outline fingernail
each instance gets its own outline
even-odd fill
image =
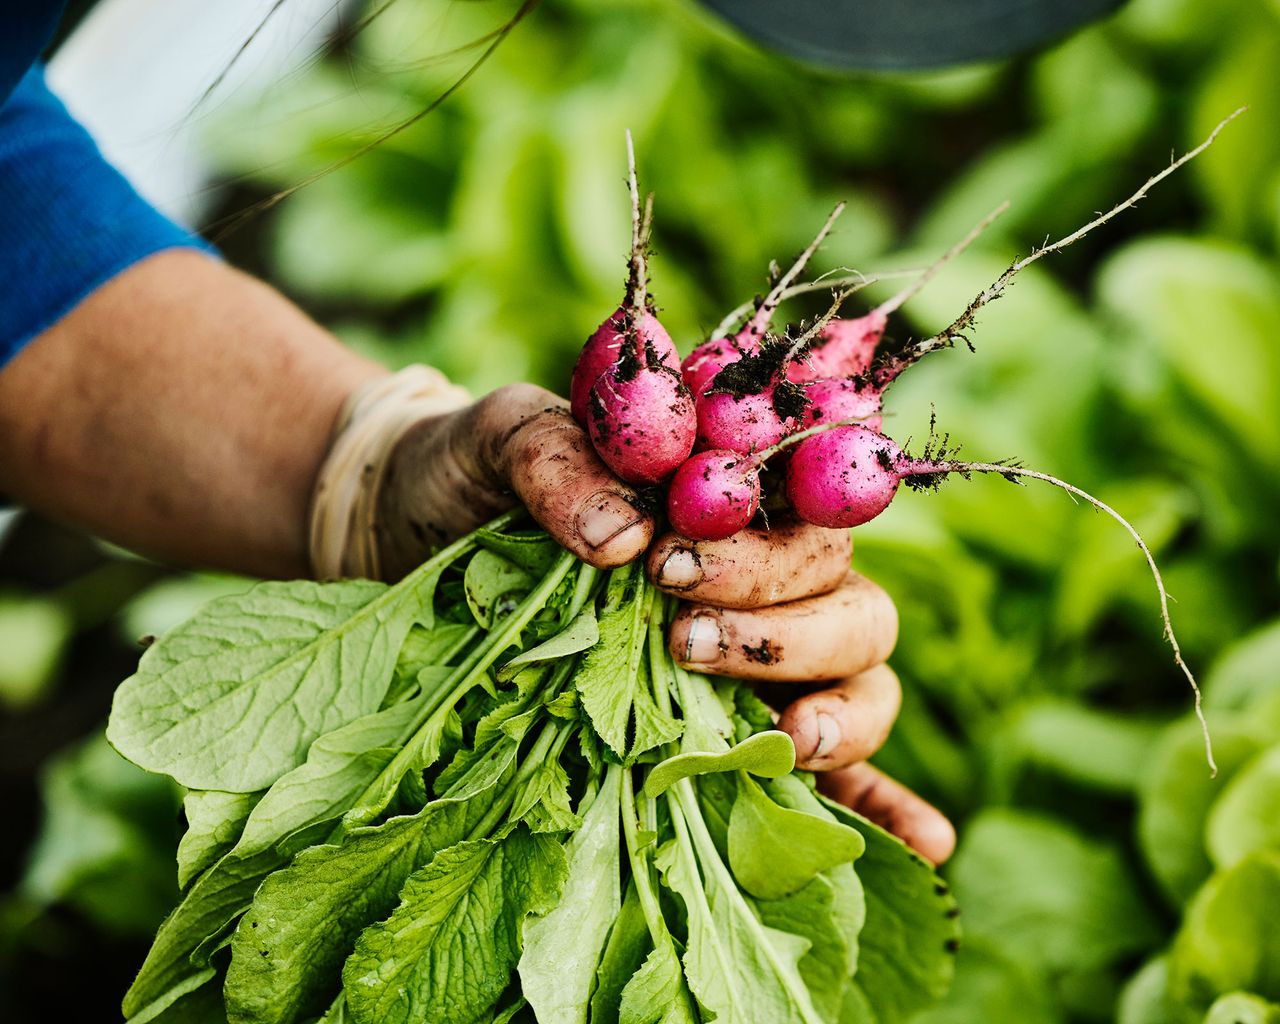
[[[642,517],[624,497],[616,492],[600,491],[591,497],[576,517],[576,530],[584,542],[593,548],[599,548],[629,528],[640,522]]]
[[[703,574],[699,558],[693,551],[677,547],[663,562],[659,571],[657,581],[658,585],[678,589],[689,589],[703,580]]]
[[[842,730],[837,719],[827,713],[819,713],[815,716],[818,730],[818,743],[808,761],[821,761],[832,753],[840,743],[842,739]]]
[[[719,661],[721,653],[721,635],[718,621],[714,616],[706,614],[697,614],[692,618],[686,643],[685,658],[686,663],[698,665],[709,665]]]

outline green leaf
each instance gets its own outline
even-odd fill
[[[1150,960],[1127,982],[1119,997],[1117,1005],[1117,1024],[1167,1024],[1182,1015],[1170,1000],[1168,989],[1168,958],[1164,954]]]
[[[894,836],[841,805],[822,797],[822,803],[838,820],[861,831],[867,846],[856,866],[866,897],[866,920],[859,936],[859,960],[842,1024],[896,1024],[944,996],[952,982],[959,939],[958,911],[955,899],[929,863]]]
[[[1204,762],[1203,739],[1196,723],[1188,721],[1173,726],[1157,747],[1140,790],[1137,829],[1139,845],[1154,876],[1173,904],[1184,903],[1213,869],[1204,845],[1204,825],[1211,806],[1231,777],[1265,745],[1251,724],[1219,714],[1213,718],[1213,739],[1219,777],[1211,778]]]
[[[317,846],[301,852],[286,869],[275,872],[261,886],[234,934],[225,993],[229,1014],[237,1021],[286,1024],[308,1013],[320,1013],[335,994],[339,972],[359,933],[395,908],[398,894],[409,875],[441,850],[458,842],[487,814],[491,800],[487,788],[456,799],[438,799],[413,816],[394,818],[377,827],[351,829],[340,845]]]
[[[129,1014],[127,1024],[148,1024],[155,1021],[167,1019],[167,1013],[181,1000],[202,988],[216,976],[216,970],[210,967],[194,973],[177,983],[149,1004]]]
[[[464,578],[466,600],[477,623],[484,629],[492,629],[496,621],[511,611],[536,583],[535,578],[524,570],[489,550],[483,549],[476,552],[468,564]]]
[[[581,824],[581,819],[572,812],[569,793],[569,779],[566,771],[556,758],[549,758],[538,765],[521,791],[508,818],[513,823],[524,820],[533,833],[561,832],[577,829]]]
[[[773,930],[793,934],[808,942],[808,950],[798,963],[798,969],[816,1008],[823,1020],[837,1020],[858,959],[858,935],[864,922],[865,903],[861,885],[851,864],[842,864],[816,877],[801,889],[785,898],[754,901],[753,905],[763,924]]]
[[[655,798],[681,779],[709,773],[742,770],[761,777],[776,778],[787,775],[793,770],[795,763],[794,745],[789,735],[781,731],[771,730],[748,737],[724,753],[693,752],[677,754],[659,763],[648,774],[642,792],[646,798]]]
[[[1243,766],[1227,784],[1211,808],[1206,825],[1206,846],[1215,866],[1231,867],[1256,850],[1280,851],[1280,744],[1265,751]]]
[[[1027,763],[1065,778],[1106,792],[1125,794],[1133,792],[1147,771],[1153,749],[1162,734],[1162,724],[1145,718],[1093,708],[1059,698],[1028,699],[1013,710],[997,744],[993,743],[998,765],[1009,777],[1009,787]]]
[[[216,944],[239,915],[249,906],[257,889],[270,872],[285,862],[273,849],[245,860],[228,853],[197,879],[177,907],[161,925],[144,962],[122,1003],[125,1016],[132,1016],[176,989],[186,985],[207,966],[207,957],[198,955],[198,950]]]
[[[175,1000],[151,1018],[140,1015],[130,1019],[127,1024],[134,1024],[141,1020],[150,1020],[152,1024],[228,1024],[221,988],[221,979],[214,972],[205,972],[210,976],[190,991]]]
[[[192,620],[170,632],[143,655],[138,671],[117,689],[107,737],[126,757],[148,770],[169,774],[188,788],[249,792],[265,788],[304,761],[307,749],[321,735],[378,709],[386,692],[401,646],[422,604],[429,601],[434,578],[419,571],[392,588],[369,581],[262,583],[245,594],[216,599]]]
[[[1280,688],[1280,619],[1264,625],[1228,646],[1217,658],[1204,682],[1205,709],[1226,709],[1245,710],[1259,697],[1274,693]]]
[[[532,576],[541,577],[550,571],[561,553],[560,546],[548,535],[542,531],[507,533],[481,528],[472,535],[479,547],[500,556]]]
[[[726,1024],[742,1024],[763,1020],[785,1024],[821,1024],[822,1019],[812,1003],[798,965],[810,948],[807,939],[763,925],[725,868],[709,836],[697,837],[705,827],[687,801],[680,801],[680,809],[695,837],[697,854],[687,838],[673,839],[660,848],[654,860],[666,885],[683,898],[689,930],[684,960],[686,979],[700,1006]]]
[[[635,883],[630,880],[619,911],[610,929],[596,973],[594,993],[591,998],[590,1017],[592,1023],[617,1021],[624,988],[642,964],[652,944],[648,927],[639,899]]]
[[[492,1019],[492,1024],[513,1024],[518,1018],[527,1023],[529,1019],[527,1013],[522,1012],[528,1010],[528,1002],[521,996],[514,1003],[498,1012]]]
[[[640,968],[627,983],[622,992],[619,1010],[618,1024],[697,1024],[697,1018],[691,1010],[684,977],[679,960],[671,941],[667,939],[651,951]]]
[[[1148,238],[1129,244],[1103,266],[1098,285],[1102,301],[1132,334],[1146,340],[1168,362],[1184,386],[1208,415],[1230,428],[1240,446],[1267,468],[1280,466],[1280,420],[1273,413],[1280,404],[1280,354],[1272,342],[1280,328],[1280,291],[1275,268],[1241,247],[1189,238]],[[1206,337],[1218,338],[1213,359],[1205,359],[1203,342]],[[1220,156],[1224,151],[1214,147],[1205,156]],[[1231,143],[1226,132],[1221,141]]]
[[[679,722],[659,711],[650,693],[649,664],[644,656],[648,632],[648,613],[652,595],[632,566],[611,573],[606,589],[605,609],[598,621],[600,641],[586,653],[573,681],[594,729],[619,758],[633,759],[641,753],[679,737],[681,727]],[[634,716],[636,725],[633,740],[629,741],[629,726]]]
[[[57,902],[76,908],[109,935],[147,935],[152,933],[178,896],[173,874],[171,838],[178,805],[178,793],[170,781],[144,772],[118,755],[99,733],[52,758],[40,772],[42,821],[18,889],[23,900],[41,908]]]
[[[562,900],[545,915],[528,919],[523,930],[524,950],[518,965],[521,989],[542,1024],[587,1024],[591,995],[603,948],[621,908],[621,864],[619,822],[622,768],[611,766],[580,825],[564,848],[569,870]]]
[[[507,681],[514,677],[521,667],[540,662],[556,660],[574,655],[595,645],[599,640],[599,630],[594,608],[588,605],[578,616],[558,633],[541,644],[515,656],[498,671],[499,681]]]
[[[1170,990],[1178,1001],[1206,1010],[1218,996],[1238,990],[1251,992],[1273,1001],[1280,1001],[1280,929],[1275,928],[1280,916],[1280,852],[1258,851],[1227,870],[1216,873],[1197,894],[1187,910],[1170,954]]]
[[[504,839],[471,839],[439,852],[428,865],[408,878],[399,905],[388,919],[365,930],[343,970],[344,987],[355,1018],[390,1024],[468,1024],[490,1011],[508,984],[510,973],[519,955],[521,928],[528,914],[548,912],[555,904],[567,874],[563,850],[556,840],[517,829]]]
[[[1129,955],[1146,950],[1158,942],[1162,929],[1138,894],[1137,885],[1119,851],[1111,845],[1091,840],[1053,819],[1010,809],[987,809],[971,820],[949,871],[970,932],[999,944],[1006,954],[1030,967],[1055,972],[1105,967]]]
[[[978,1024],[982,1022],[1016,1022],[1020,1024],[1062,1024],[1062,1010],[1043,978],[1007,956],[986,939],[967,937],[957,957],[955,979],[945,999],[910,1017],[911,1024]],[[879,1024],[893,1024],[894,1018],[876,1017],[856,1008],[851,1001],[839,1024],[859,1024],[872,1020]],[[1170,1018],[1162,1017],[1141,1024],[1174,1024]]]
[[[459,787],[473,784],[473,780],[494,771],[501,772],[514,760],[519,745],[536,719],[541,715],[540,707],[524,708],[524,701],[514,699],[493,708],[478,723],[471,748],[460,748],[435,781],[435,791],[443,795]]]
[[[406,636],[398,656],[393,676],[393,684],[384,703],[391,703],[393,698],[408,692],[418,686],[423,672],[430,673],[427,682],[442,681],[446,659],[464,642],[476,627],[459,623],[438,622],[429,630],[416,621]]]
[[[123,642],[134,646],[144,637],[160,637],[194,616],[213,599],[232,594],[242,594],[253,586],[255,581],[245,577],[202,572],[163,578],[135,595],[121,611],[119,618],[119,634]]]
[[[1272,129],[1280,112],[1280,37],[1271,26],[1275,24],[1254,5],[1244,5],[1243,15],[1262,15],[1250,28],[1240,16],[1231,18],[1232,25],[1241,27],[1235,46],[1223,48],[1215,66],[1198,79],[1187,136],[1202,139],[1222,118],[1241,105],[1249,105],[1249,112],[1230,126],[1215,144],[1191,165],[1190,171],[1228,229],[1238,235],[1247,235],[1255,224],[1269,179],[1280,159],[1280,143]]]
[[[242,856],[249,856],[272,847],[313,823],[330,821],[342,816],[394,755],[407,727],[421,710],[424,702],[422,698],[401,703],[358,719],[318,738],[311,746],[304,763],[275,782],[250,815],[235,851]]]
[[[820,807],[813,813],[783,807],[773,801],[758,784],[744,774],[738,777],[737,795],[730,817],[728,833],[728,857],[735,877],[747,892],[761,899],[776,900],[796,893],[829,868],[853,862],[865,850],[865,842],[858,831],[823,814]]]
[[[183,808],[188,827],[179,844],[177,852],[178,885],[185,889],[190,881],[231,850],[238,842],[250,813],[262,798],[262,793],[245,794],[198,790],[189,792],[184,799]]]
[[[1280,1006],[1251,993],[1236,992],[1224,995],[1215,1000],[1205,1017],[1204,1024],[1280,1024]]]
[[[64,651],[73,634],[75,621],[61,603],[35,595],[2,593],[0,597],[0,706],[11,712],[20,711],[38,702],[54,679]]]

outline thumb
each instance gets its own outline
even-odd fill
[[[596,454],[583,428],[571,417],[566,401],[533,385],[515,385],[494,393],[494,407],[481,415],[481,429],[500,442],[490,460],[498,475],[505,479],[536,520],[565,548],[596,568],[611,568],[637,559],[646,550],[654,534],[654,521],[638,493],[613,475]]]

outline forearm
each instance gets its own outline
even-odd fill
[[[385,371],[346,349],[280,295],[260,283],[196,251],[176,249],[154,255],[105,284],[0,370],[0,489],[22,503],[121,544],[170,561],[269,576],[294,576],[307,573],[306,529],[309,494],[340,407],[355,386]]]

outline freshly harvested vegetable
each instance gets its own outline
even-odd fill
[[[122,1006],[127,1021],[358,1024],[876,1024],[903,1021],[946,991],[958,942],[957,907],[929,864],[875,824],[819,795],[769,711],[746,685],[686,672],[669,656],[665,633],[676,607],[633,564],[603,574],[562,550],[515,509],[445,548],[394,586],[367,581],[263,583],[242,595],[220,598],[154,644],[116,694],[107,738],[127,758],[186,787],[187,833],[177,851],[182,900],[163,924]],[[994,473],[1056,484],[1119,520],[1139,545],[1157,584],[1167,639],[1194,689],[1169,621],[1164,583],[1144,541],[1116,511],[1073,485],[1014,463],[962,461],[935,435],[917,458],[878,431],[882,395],[903,370],[930,352],[953,344],[1022,268],[1107,220],[1212,141],[1215,135],[1091,225],[1016,262],[941,335],[886,352],[880,348],[886,318],[983,226],[888,303],[861,317],[835,320],[847,280],[826,317],[776,336],[768,328],[779,302],[813,286],[794,283],[840,210],[766,297],[748,307],[745,327],[701,345],[680,369],[648,297],[646,254],[652,203],[641,206],[632,162],[633,235],[625,300],[590,338],[574,373],[575,410],[601,456],[624,480],[665,486],[670,523],[692,538],[728,537],[752,521],[765,498],[761,470],[786,450],[785,495],[794,514],[819,525],[847,528],[879,515],[904,484],[929,489],[948,474]]]
[[[792,773],[795,749],[748,687],[684,672],[668,656],[664,628],[675,608],[631,565],[605,575],[577,561],[512,512],[446,549],[393,587],[363,581],[262,583],[244,595],[219,599],[151,647],[116,696],[108,737],[129,758],[188,786],[188,834],[180,854],[185,889],[123,1003],[129,1021],[178,1020],[208,992],[220,990],[229,1020],[240,1022],[699,1021],[872,1022],[924,1004],[946,988],[957,934],[953,903],[927,863],[877,827],[816,794],[807,776]]]

